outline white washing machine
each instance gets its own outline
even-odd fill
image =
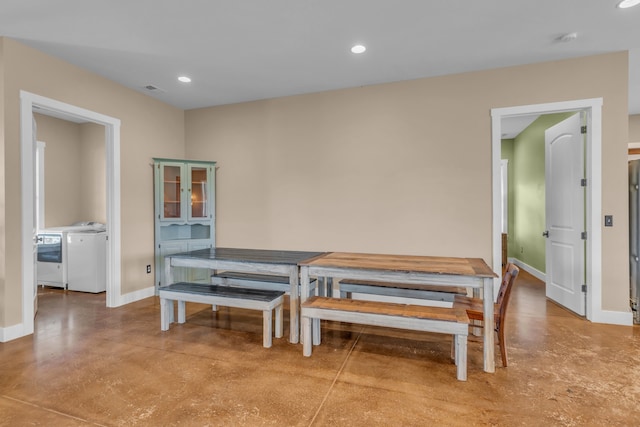
[[[66,247],[67,257],[67,290],[97,293],[106,291],[106,247],[107,235],[105,231],[97,230],[84,230],[80,231],[70,231],[66,233],[67,241]]]

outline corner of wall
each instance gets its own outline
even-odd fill
[[[6,216],[5,211],[5,141],[5,100],[4,89],[5,85],[4,58],[4,37],[0,37],[0,203],[0,296],[0,332],[5,324],[5,304],[7,304],[7,300],[5,297],[6,261],[5,260],[5,235],[5,220]],[[3,336],[0,336],[0,340],[2,340]]]

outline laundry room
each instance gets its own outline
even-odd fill
[[[36,193],[35,202],[37,221],[37,253],[36,270],[37,284],[40,289],[76,291],[104,295],[106,288],[106,248],[107,244],[106,209],[105,128],[101,125],[65,116],[56,117],[34,112],[34,126],[36,137]]]

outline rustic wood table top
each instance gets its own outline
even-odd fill
[[[338,252],[332,252],[321,256],[299,262],[299,266],[312,266],[371,270],[402,272],[414,272],[432,274],[467,276],[493,278],[497,276],[482,258],[474,258],[441,257],[431,256],[397,255],[352,253]]]

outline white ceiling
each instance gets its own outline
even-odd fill
[[[305,93],[486,69],[626,50],[630,50],[629,114],[640,114],[640,6],[625,10],[614,7],[618,0],[454,0],[448,1],[394,0],[114,0],[101,2],[82,0],[0,0],[0,35],[7,36],[183,109],[188,109]],[[366,44],[368,51],[361,55],[353,55],[349,50],[354,43]],[[557,37],[575,31],[578,39],[568,43],[558,42]],[[194,79],[191,84],[179,83],[176,78],[183,73]],[[152,84],[163,91],[149,92],[143,88]]]

